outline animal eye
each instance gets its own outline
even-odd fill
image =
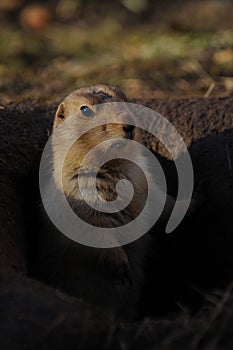
[[[93,110],[87,106],[85,105],[84,105],[80,107],[81,112],[84,117],[93,117],[95,114]]]

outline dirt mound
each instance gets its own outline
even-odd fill
[[[118,323],[109,320],[98,308],[64,294],[29,277],[31,256],[33,252],[33,237],[36,231],[37,219],[34,215],[39,202],[38,185],[38,167],[43,148],[51,132],[52,122],[56,106],[52,105],[40,105],[30,101],[23,103],[6,105],[0,109],[0,225],[1,238],[0,247],[1,304],[0,318],[1,322],[0,339],[2,349],[61,349],[65,347],[71,349],[109,348],[113,349],[146,348],[173,349],[189,348],[208,349],[232,349],[233,294],[231,288],[233,269],[232,251],[233,245],[232,227],[233,191],[233,97],[216,99],[153,100],[137,102],[155,109],[170,120],[182,135],[189,149],[193,163],[195,178],[195,190],[201,198],[200,207],[194,215],[184,220],[174,233],[161,237],[159,245],[154,245],[155,252],[148,264],[144,300],[142,304],[144,316],[151,316],[134,323]],[[152,149],[157,151],[166,169],[168,184],[173,192],[172,178],[175,170],[169,160],[165,158],[166,151],[155,139]],[[194,310],[199,310],[193,317],[188,314]]]

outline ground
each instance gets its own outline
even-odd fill
[[[0,5],[0,9],[2,35],[0,41],[0,78],[0,101],[5,102],[32,98],[41,101],[57,101],[76,88],[98,82],[116,84],[127,91],[129,97],[139,98],[150,97],[219,96],[232,94],[233,88],[232,72],[233,68],[233,28],[231,15],[233,8],[232,1],[165,1],[167,2],[151,1],[143,12],[135,13],[124,7],[120,1],[113,2],[103,1],[101,6],[94,1],[70,1],[56,0],[48,2],[44,5],[51,19],[45,20],[36,12],[40,26],[34,27],[32,21],[32,14],[25,12],[25,8],[30,7],[33,1],[13,0],[22,4],[10,11]]]

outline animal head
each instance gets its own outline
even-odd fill
[[[99,84],[90,87],[86,87],[76,90],[66,97],[59,105],[55,115],[54,125],[54,129],[69,116],[76,114],[81,112],[84,117],[90,117],[94,116],[92,109],[93,106],[98,105],[103,103],[114,102],[127,102],[126,96],[119,88],[103,84]]]
[[[68,142],[71,135],[78,130],[80,136],[74,143],[67,154],[67,158],[65,163],[77,170],[84,156],[97,145],[101,145],[96,154],[97,159],[104,152],[111,152],[116,155],[119,155],[119,151],[126,147],[130,147],[126,140],[135,138],[135,133],[136,129],[133,124],[133,115],[126,103],[127,99],[125,95],[119,88],[102,84],[77,90],[67,96],[57,109],[54,122],[54,130],[64,122],[69,116],[75,116],[74,125],[68,131],[60,132],[61,137],[56,145],[56,149],[61,149],[65,142]],[[117,106],[108,102],[122,102],[122,106]],[[129,120],[132,120],[132,124],[129,124]],[[92,159],[89,160],[91,165]],[[123,121],[127,119],[127,123]]]

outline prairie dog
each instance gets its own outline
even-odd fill
[[[143,276],[143,267],[148,239],[147,235],[127,245],[114,248],[93,248],[76,243],[62,234],[47,220],[40,234],[38,248],[38,273],[40,278],[57,287],[71,294],[96,303],[116,315],[123,312],[124,315],[133,315],[139,298]],[[116,124],[109,123],[98,127],[85,133],[71,147],[64,161],[62,177],[63,188],[61,188],[58,179],[57,169],[61,161],[61,155],[64,144],[69,141],[69,133],[61,131],[57,140],[53,144],[53,155],[54,179],[57,184],[57,193],[50,193],[48,184],[48,195],[54,210],[60,215],[58,201],[59,191],[63,190],[74,212],[87,222],[95,226],[110,228],[123,225],[136,217],[142,210],[146,201],[147,187],[145,177],[139,167],[123,159],[113,159],[102,166],[98,173],[96,184],[98,192],[105,201],[113,201],[116,196],[116,184],[121,178],[126,178],[134,184],[134,194],[132,200],[126,209],[119,213],[109,214],[98,212],[86,205],[80,193],[76,175],[80,175],[85,184],[86,190],[91,198],[92,194],[89,190],[89,179],[92,175],[93,170],[92,159],[85,168],[81,168],[81,162],[84,155],[98,143],[117,137],[123,139],[133,139],[137,130],[131,125],[122,123]],[[65,98],[56,111],[54,122],[54,130],[65,120],[71,116],[77,114],[77,128],[81,128],[91,118],[102,118],[94,110],[93,106],[108,102],[127,102],[126,96],[118,88],[105,85],[97,85],[89,88],[83,88],[75,91]],[[138,163],[143,163],[143,172],[148,172],[146,162],[143,155],[138,154]],[[101,152],[109,151],[108,144],[102,148]],[[123,142],[117,145],[119,149],[126,147]]]

